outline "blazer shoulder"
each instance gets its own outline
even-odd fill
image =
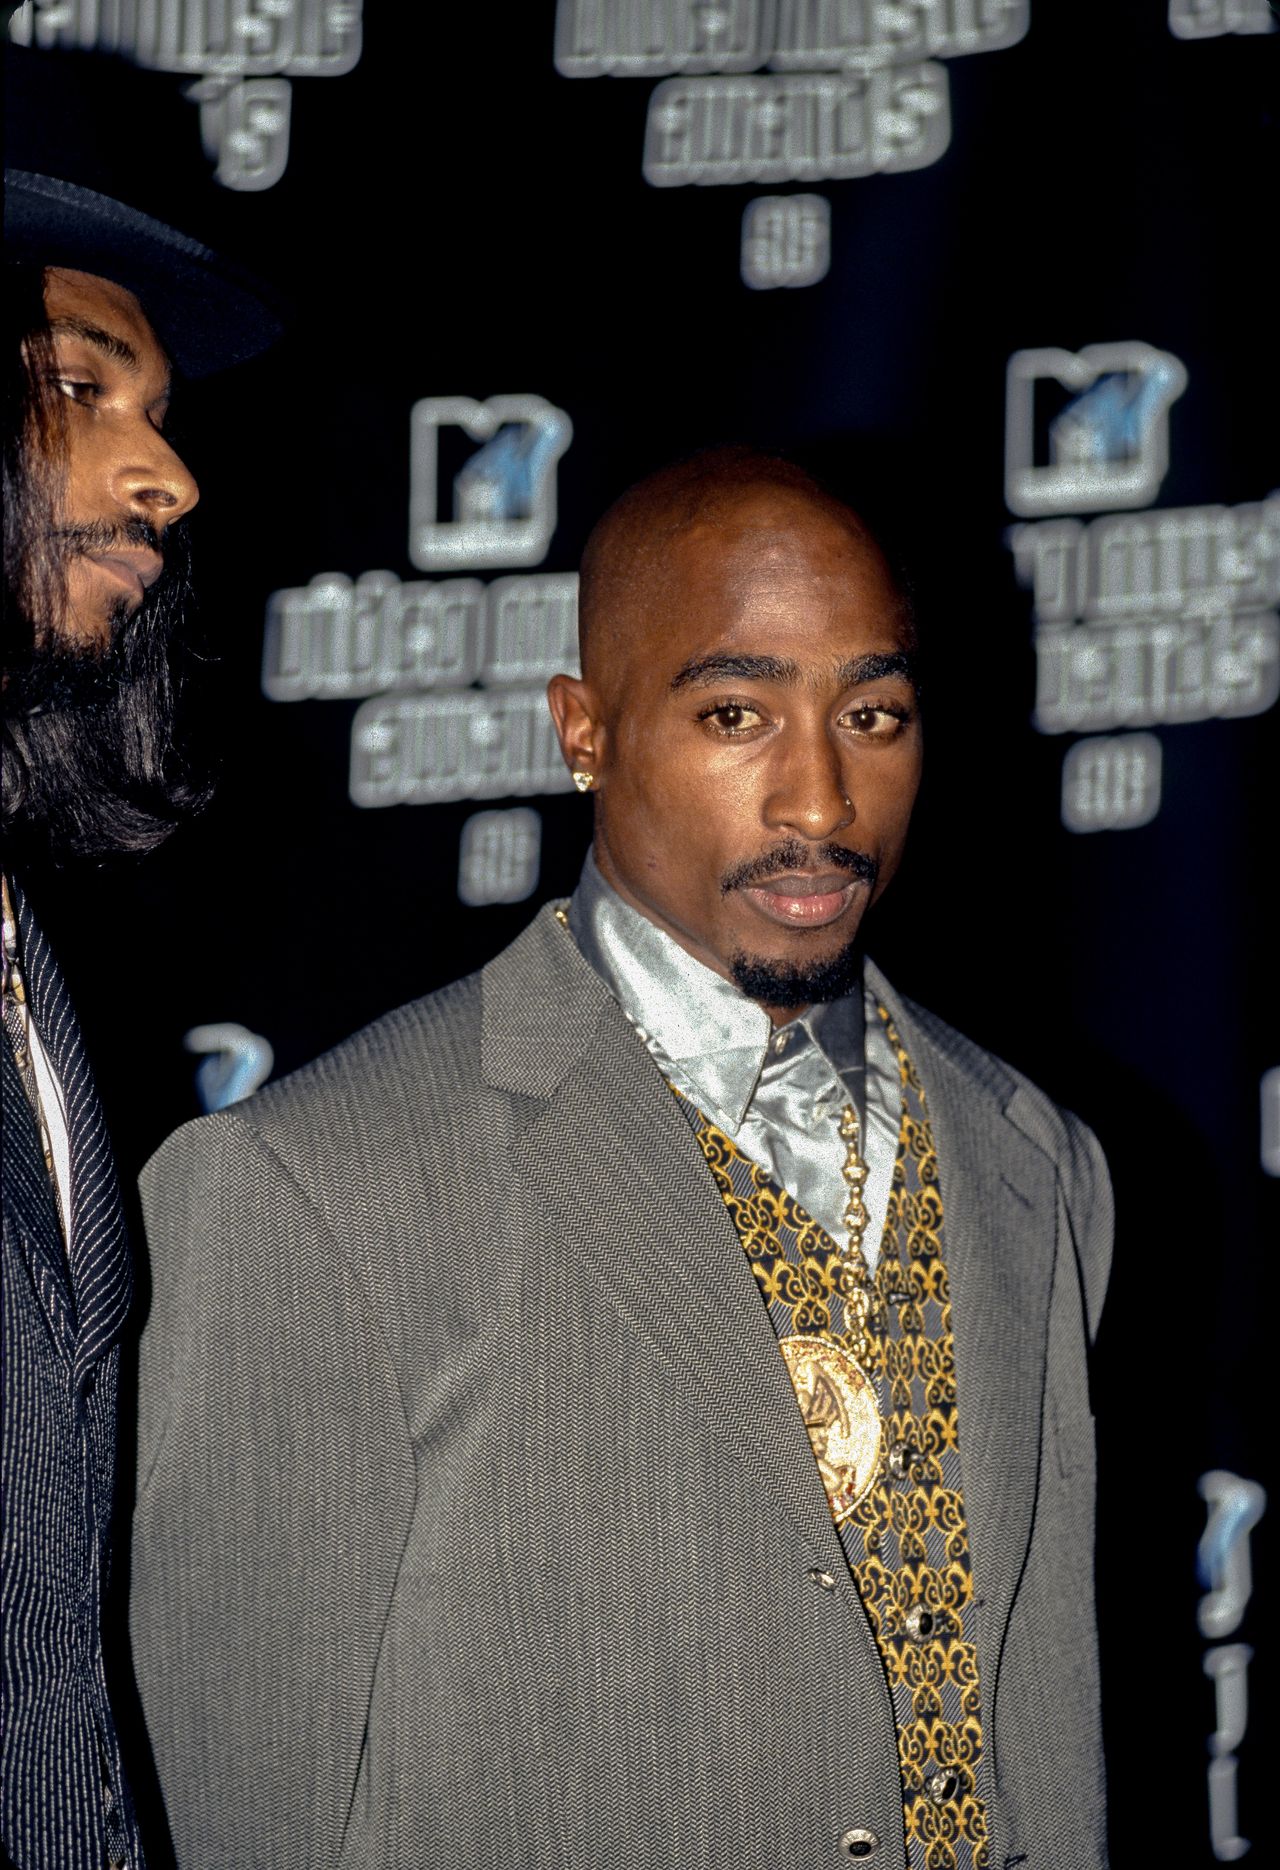
[[[423,1103],[479,1091],[480,977],[475,973],[380,1016],[310,1062],[267,1086],[235,1108],[244,1120],[267,1136],[294,1125],[312,1122],[337,1101],[350,1109],[354,1097],[375,1122],[392,1116],[410,1093],[421,1110]]]

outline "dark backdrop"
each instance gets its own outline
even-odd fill
[[[476,801],[358,810],[346,792],[353,700],[267,701],[260,686],[267,596],[324,572],[427,578],[408,558],[409,410],[420,397],[533,392],[570,414],[575,435],[558,468],[559,522],[539,571],[570,572],[603,504],[640,473],[693,445],[738,438],[791,449],[878,511],[912,556],[928,651],[928,773],[910,852],[869,943],[894,980],[1083,1114],[1107,1146],[1119,1195],[1118,1257],[1096,1370],[1102,1478],[1099,1565],[1117,1862],[1210,1863],[1205,1750],[1215,1713],[1197,1621],[1198,1476],[1212,1467],[1263,1480],[1276,1430],[1270,1387],[1277,1187],[1260,1160],[1261,1078],[1280,1058],[1268,872],[1274,867],[1278,761],[1274,714],[1146,725],[1164,758],[1159,811],[1137,828],[1069,832],[1059,811],[1064,756],[1077,737],[1034,729],[1034,615],[1005,540],[1005,367],[1018,349],[1141,340],[1180,359],[1189,381],[1169,414],[1170,468],[1146,505],[1179,509],[1261,501],[1276,485],[1276,351],[1262,283],[1274,237],[1277,39],[1251,33],[1176,38],[1162,0],[1037,4],[1020,44],[948,62],[953,130],[945,155],[914,171],[837,181],[657,189],[641,176],[652,77],[569,80],[553,68],[553,0],[494,9],[369,5],[361,61],[345,76],[294,81],[289,165],[273,188],[247,193],[216,184],[179,76],[68,48],[8,54],[12,159],[112,191],[232,253],[288,293],[296,320],[276,353],[184,395],[175,420],[205,495],[195,522],[205,619],[218,652],[201,700],[224,761],[218,803],[143,867],[40,879],[36,895],[79,1001],[127,1177],[171,1128],[199,1109],[186,1031],[232,1020],[271,1042],[279,1074],[387,1008],[477,967],[521,929],[538,902],[571,889],[587,839],[589,808],[571,793],[482,802],[539,814],[543,849],[535,894],[516,904],[465,908],[457,894],[459,840]],[[739,275],[740,220],[747,201],[799,188],[830,201],[831,270],[807,288],[747,290]],[[1253,1534],[1254,1599],[1234,1640],[1253,1644],[1249,1698],[1264,1711],[1275,1686],[1274,1516]],[[1257,1711],[1239,1765],[1240,1830],[1261,1856],[1277,1830]],[[444,573],[491,579],[512,567]]]

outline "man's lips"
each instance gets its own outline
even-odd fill
[[[159,577],[163,569],[163,560],[160,555],[143,549],[134,550],[122,548],[111,552],[86,554],[89,563],[105,574],[139,604],[145,592]]]
[[[785,926],[821,927],[838,919],[850,905],[856,892],[866,886],[859,880],[830,872],[811,875],[797,872],[780,875],[757,885],[743,887],[742,894],[770,919]]]

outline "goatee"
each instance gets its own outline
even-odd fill
[[[779,962],[739,953],[729,957],[731,977],[745,997],[766,1007],[792,1009],[841,999],[858,985],[861,973],[861,954],[856,938],[836,954],[823,961],[800,964]]]

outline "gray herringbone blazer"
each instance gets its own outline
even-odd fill
[[[182,1870],[357,1866],[818,1870],[844,1862],[839,1839],[853,1825],[878,1834],[877,1866],[904,1864],[894,1726],[881,1661],[844,1557],[767,1311],[694,1137],[641,1041],[548,911],[481,974],[393,1014],[245,1105],[177,1132],[143,1175],[156,1299],[143,1347],[133,1618],[138,1674]],[[964,1482],[980,1616],[984,1732],[995,1775],[993,1866],[1098,1870],[1105,1856],[1093,1603],[1093,1445],[1085,1369],[1110,1255],[1110,1190],[1096,1142],[1022,1078],[894,994],[875,976],[925,1082],[939,1146],[953,1292]]]

